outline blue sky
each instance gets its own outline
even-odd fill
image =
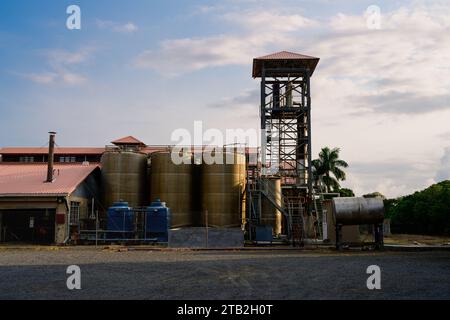
[[[0,146],[45,146],[49,129],[58,131],[57,144],[71,146],[101,146],[120,136],[133,135],[150,144],[170,144],[170,134],[177,128],[192,129],[194,120],[202,120],[206,128],[258,128],[258,81],[251,78],[251,65],[253,57],[283,50],[298,52],[320,57],[321,61],[313,78],[313,150],[315,155],[325,145],[342,147],[342,157],[351,164],[347,186],[361,193],[377,190],[391,196],[408,193],[450,176],[450,141],[450,62],[450,5],[445,1],[250,1],[238,0],[216,1],[43,1],[7,0],[0,3]],[[66,29],[66,7],[72,4],[80,5],[82,30]],[[373,3],[381,8],[381,30],[368,30],[364,11]]]

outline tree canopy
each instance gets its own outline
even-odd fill
[[[386,213],[387,217],[391,218],[391,227],[393,232],[402,233],[418,234],[441,235],[450,235],[450,179],[433,185],[423,190],[407,196],[396,199],[390,199],[385,201]]]
[[[333,191],[338,192],[340,188],[339,180],[340,181],[346,180],[346,175],[342,168],[347,168],[348,166],[347,162],[339,158],[340,149],[336,148],[330,149],[329,147],[325,147],[321,149],[319,154],[319,158],[312,161],[312,165],[313,175],[316,186],[322,183],[324,184],[327,192]]]

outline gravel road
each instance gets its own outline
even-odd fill
[[[69,248],[56,250],[0,250],[0,299],[450,299],[450,252],[395,253],[391,252],[371,253],[324,253],[289,251],[246,251],[242,252],[206,251],[195,252],[135,251],[120,252],[90,248]],[[81,290],[68,290],[66,286],[66,268],[70,265],[78,265],[81,269]],[[366,286],[366,268],[370,265],[378,265],[381,269],[381,290],[368,290]]]

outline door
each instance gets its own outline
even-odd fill
[[[35,210],[1,210],[0,213],[2,215],[1,224],[0,241],[5,242],[25,243],[36,244],[49,244],[55,242],[55,209],[37,209]]]

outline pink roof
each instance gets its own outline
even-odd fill
[[[77,187],[81,183],[99,166],[94,164],[87,165],[77,164],[55,164],[55,180],[51,183],[46,183],[47,168],[47,164],[0,164],[0,196],[66,196],[71,194]]]
[[[134,144],[145,145],[144,143],[137,139],[132,136],[128,136],[117,140],[111,142],[111,143],[116,144]]]
[[[253,59],[253,69],[252,74],[253,78],[261,77],[263,68],[269,69],[300,68],[307,68],[310,72],[310,76],[312,75],[320,59],[315,57],[310,56],[286,51],[283,51],[263,56]],[[281,71],[275,71],[273,70],[269,72],[274,76],[285,76],[285,73]],[[290,76],[299,76],[294,73],[291,73]]]
[[[318,59],[318,58],[306,55],[291,52],[285,51],[281,51],[279,52],[263,56],[256,58],[258,60],[277,60],[296,59]]]
[[[106,148],[84,147],[55,147],[55,155],[61,154],[82,155],[88,155],[103,154]],[[0,154],[31,154],[29,155],[37,154],[39,155],[48,154],[48,147],[7,147],[0,149]]]

